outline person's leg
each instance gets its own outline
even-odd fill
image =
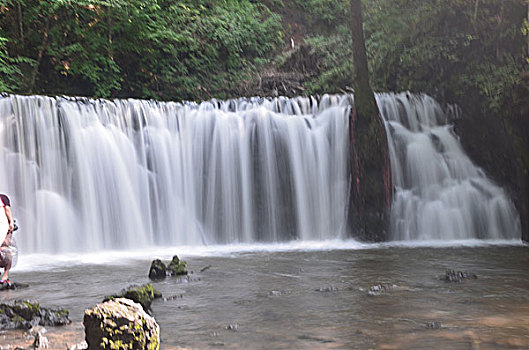
[[[1,252],[4,257],[4,272],[1,277],[0,280],[5,281],[7,281],[9,278],[9,271],[12,265],[12,259],[11,252],[6,252],[5,249],[1,249],[5,251]]]
[[[11,267],[11,263],[9,263],[9,264],[4,270],[4,272],[1,278],[2,281],[7,281],[9,278],[9,271]]]

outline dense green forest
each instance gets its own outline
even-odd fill
[[[21,94],[78,95],[96,97],[129,97],[165,100],[197,100],[254,95],[297,95],[351,92],[354,80],[351,42],[349,0],[6,0],[0,0],[0,91]],[[529,72],[529,3],[524,0],[365,0],[364,5],[364,25],[370,70],[371,84],[376,91],[400,91],[425,92],[445,103],[454,103],[460,106],[465,116],[455,123],[466,150],[498,181],[508,185],[523,212],[529,213],[529,98]]]
[[[1,0],[0,5],[0,91],[25,93],[84,95],[99,97],[134,97],[170,100],[220,98],[268,91],[262,80],[271,81],[282,94],[314,94],[344,91],[352,85],[353,76],[349,27],[349,3],[343,0],[274,0],[262,1],[240,0],[60,0],[50,1],[28,0]],[[449,101],[468,96],[469,91],[486,97],[489,109],[498,111],[510,94],[510,90],[521,83],[527,60],[528,39],[527,5],[524,0],[447,0],[443,1],[397,0],[371,0],[364,2],[364,20],[373,87],[378,91],[422,90]]]

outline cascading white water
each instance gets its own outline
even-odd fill
[[[344,236],[348,186],[347,162],[349,97],[326,96],[320,100],[309,98],[246,99],[186,104],[131,100],[96,100],[63,98],[8,96],[0,99],[1,189],[12,197],[15,213],[21,226],[19,243],[26,252],[63,252],[123,248],[139,248],[146,245],[166,245],[268,241],[330,239]]]
[[[19,243],[26,252],[61,252],[140,248],[147,245],[205,244],[265,241],[272,242],[295,239],[316,240],[347,237],[346,218],[350,177],[348,173],[350,96],[325,96],[321,98],[258,98],[183,104],[133,100],[98,100],[63,98],[9,96],[0,98],[0,190],[11,196],[21,229]],[[520,227],[516,211],[507,196],[483,175],[464,154],[446,122],[446,116],[436,102],[425,96],[381,94],[377,96],[388,129],[393,179],[396,189],[392,212],[392,232],[396,240],[491,238],[520,238]]]
[[[391,230],[394,240],[441,240],[478,238],[483,239],[520,239],[521,233],[520,220],[514,205],[502,189],[491,182],[480,169],[475,166],[462,150],[449,122],[449,117],[431,97],[406,93],[400,94],[380,94],[377,99],[380,109],[386,120],[386,128],[388,135],[393,183],[396,189],[391,214]]]

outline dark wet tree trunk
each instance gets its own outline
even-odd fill
[[[360,239],[369,240],[387,240],[389,205],[390,207],[392,190],[387,140],[384,126],[378,110],[374,94],[369,81],[369,75],[366,51],[362,25],[361,0],[351,0],[351,27],[355,75],[354,88],[355,106],[352,110],[350,118],[350,135],[352,174],[351,199],[349,208],[349,223],[355,233]]]

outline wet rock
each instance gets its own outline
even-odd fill
[[[369,295],[372,296],[380,295],[388,291],[397,287],[396,285],[383,284],[379,284],[371,287],[370,288],[368,292]]]
[[[12,282],[14,283],[5,283],[1,285],[0,286],[0,291],[7,290],[13,290],[25,288],[29,287],[29,285],[28,284],[18,283]]]
[[[446,271],[445,275],[441,277],[441,280],[448,282],[458,283],[462,283],[464,279],[477,279],[477,275],[471,272],[464,271],[446,270]]]
[[[211,265],[208,265],[206,266],[201,269],[200,268],[200,272],[203,272],[211,268]]]
[[[167,274],[168,276],[172,276],[187,275],[188,271],[186,270],[187,262],[185,261],[180,261],[180,260],[176,254],[175,256],[173,256],[172,260],[167,267]]]
[[[70,324],[71,322],[68,317],[69,315],[68,311],[64,309],[50,309],[42,307],[36,302],[18,300],[11,304],[0,304],[0,330],[15,329],[30,329],[36,326],[58,326]]]
[[[321,287],[315,290],[316,291],[324,293],[335,292],[339,290],[339,288],[335,286],[328,286],[326,287]]]
[[[183,294],[179,294],[181,295],[175,295],[167,297],[165,297],[164,296],[163,301],[169,301],[177,299],[179,299],[183,298]]]
[[[68,350],[84,350],[88,349],[88,345],[86,341],[82,341],[81,343],[71,346]]]
[[[442,326],[441,322],[435,321],[430,321],[426,323],[427,328],[436,329],[438,329],[442,327]]]
[[[29,332],[30,336],[34,337],[33,348],[35,349],[48,348],[49,344],[48,338],[43,335],[47,332],[45,328],[40,326],[36,326],[36,327],[31,328]]]
[[[269,295],[270,296],[275,296],[273,297],[280,296],[282,295],[282,293],[283,292],[274,290],[270,292]]]
[[[166,267],[164,263],[159,259],[157,259],[152,261],[149,272],[149,278],[154,280],[158,279],[162,279],[166,277]]]
[[[236,324],[230,324],[227,326],[226,327],[227,330],[236,331],[238,331],[239,326],[238,323],[234,323]]]
[[[110,296],[105,298],[103,302],[120,298],[126,298],[131,300],[142,305],[143,309],[148,312],[150,312],[150,307],[154,299],[161,298],[162,294],[154,288],[152,284],[150,283],[145,285],[137,286],[133,285],[121,291],[120,294]]]
[[[163,279],[167,276],[176,276],[187,275],[188,271],[186,270],[187,262],[185,261],[180,261],[177,255],[174,255],[170,263],[166,266],[161,260],[157,259],[152,261],[151,266],[149,272],[149,278],[153,280],[158,280]],[[201,270],[201,272],[206,271],[209,266]]]
[[[155,319],[147,314],[141,305],[125,298],[119,298],[96,305],[93,309],[89,309],[85,311],[83,323],[85,328],[85,337],[89,349],[148,349],[157,350],[160,346],[160,329]]]

